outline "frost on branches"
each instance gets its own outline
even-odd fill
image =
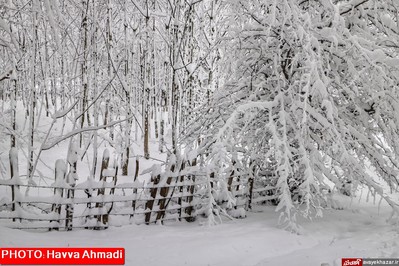
[[[225,49],[221,49],[223,69],[219,76],[228,77],[221,88],[215,91],[209,104],[204,105],[201,116],[187,134],[186,143],[200,142],[199,149],[209,164],[220,167],[214,171],[222,183],[227,168],[232,167],[235,155],[248,175],[253,174],[256,181],[265,178],[267,172],[270,179],[263,185],[273,185],[278,196],[276,210],[281,212],[280,221],[289,230],[298,230],[295,216],[299,213],[307,217],[319,216],[326,203],[325,190],[339,191],[351,196],[359,185],[368,186],[372,192],[380,196],[391,205],[395,213],[399,213],[398,204],[392,200],[383,187],[366,169],[372,169],[393,191],[398,187],[399,122],[398,87],[399,65],[398,50],[399,40],[395,1],[322,1],[290,0],[280,1],[233,1],[225,19],[233,24],[227,33]]]

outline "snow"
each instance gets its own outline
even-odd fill
[[[340,198],[341,203],[346,207],[342,210],[326,210],[324,217],[313,221],[302,220],[303,234],[299,235],[290,233],[276,226],[278,215],[274,211],[274,207],[263,207],[257,211],[247,212],[247,219],[227,220],[216,226],[201,226],[197,223],[171,223],[164,225],[132,225],[120,227],[112,227],[102,231],[76,230],[69,232],[31,232],[6,228],[4,221],[0,222],[0,246],[15,247],[115,247],[123,246],[126,250],[126,265],[145,265],[150,266],[167,265],[176,266],[183,265],[200,266],[204,265],[221,266],[234,265],[241,266],[294,265],[302,266],[317,265],[341,265],[341,257],[355,257],[392,258],[399,257],[399,227],[385,222],[389,215],[390,209],[386,205],[378,209],[375,205],[365,202],[365,198],[351,202],[348,198]]]
[[[386,58],[386,56],[385,52],[380,49],[377,49],[377,50],[370,52],[369,55],[370,59],[376,62],[383,62]]]
[[[385,59],[384,63],[391,67],[394,67],[399,68],[399,59],[397,58],[389,58]]]
[[[4,19],[0,18],[0,28],[1,28],[8,33],[10,33],[10,31],[9,27]]]
[[[215,143],[208,144],[213,155],[208,158],[207,151],[186,145],[178,156],[158,153],[157,140],[150,135],[151,160],[143,160],[142,135],[138,124],[144,107],[136,106],[141,100],[142,95],[128,96],[137,101],[126,101],[123,91],[141,87],[141,78],[135,78],[133,74],[142,70],[133,64],[129,73],[123,74],[114,67],[114,75],[105,83],[100,69],[106,69],[101,58],[108,55],[111,62],[131,62],[122,55],[114,60],[112,54],[120,54],[122,45],[113,46],[111,41],[110,50],[98,51],[99,62],[93,62],[93,69],[83,76],[81,82],[90,84],[90,98],[87,106],[80,104],[81,99],[74,101],[75,90],[72,97],[68,92],[66,98],[55,96],[55,106],[48,106],[52,118],[44,117],[44,100],[40,100],[47,87],[39,90],[32,148],[25,140],[30,125],[26,116],[26,94],[23,89],[17,99],[8,99],[8,91],[1,106],[3,110],[0,125],[4,124],[4,140],[0,139],[0,247],[45,246],[76,246],[76,247],[109,246],[126,248],[126,265],[225,265],[265,266],[264,265],[341,265],[341,257],[399,257],[399,225],[390,219],[392,210],[399,214],[398,194],[387,194],[383,184],[377,183],[375,173],[361,170],[364,164],[348,153],[357,151],[347,147],[355,147],[366,142],[365,149],[369,158],[377,160],[392,177],[389,156],[395,157],[390,149],[397,146],[395,142],[397,123],[394,119],[388,122],[390,129],[382,126],[375,133],[363,132],[364,126],[357,124],[357,118],[342,120],[342,109],[337,109],[340,92],[334,92],[334,82],[329,82],[330,78],[343,88],[349,104],[355,104],[354,108],[368,110],[376,104],[376,112],[383,112],[381,118],[399,118],[384,111],[390,104],[395,109],[396,94],[393,86],[398,80],[393,78],[399,66],[397,55],[387,48],[384,34],[370,27],[370,36],[356,33],[362,24],[353,16],[360,12],[367,0],[348,0],[335,4],[330,0],[321,0],[321,10],[319,4],[310,7],[326,12],[326,20],[333,20],[332,23],[313,24],[317,19],[311,13],[299,13],[293,7],[298,5],[275,1],[268,8],[250,1],[248,12],[258,13],[256,8],[264,9],[260,14],[270,27],[252,26],[251,23],[237,23],[241,32],[234,39],[240,40],[239,49],[232,39],[228,46],[214,39],[231,37],[216,34],[209,37],[209,52],[200,42],[205,40],[196,31],[188,45],[195,45],[192,52],[198,54],[185,63],[186,69],[178,81],[185,82],[193,77],[193,82],[204,83],[195,88],[230,94],[230,97],[220,99],[229,103],[227,107],[210,106],[223,123],[205,123],[207,136],[193,134],[195,142],[206,142],[209,134]],[[241,191],[247,190],[248,184],[234,181],[229,188],[223,177],[229,177],[229,171],[241,169],[242,166],[235,165],[236,157],[248,156],[248,160],[263,155],[262,147],[247,147],[254,142],[254,146],[260,143],[254,138],[252,142],[247,133],[256,132],[255,137],[261,137],[263,127],[274,137],[264,141],[274,147],[264,146],[276,154],[278,190],[282,193],[268,195],[265,193],[252,200],[253,210],[245,210],[245,196],[240,196]],[[149,212],[144,203],[135,207],[135,215],[131,220],[132,202],[193,196],[190,191],[172,193],[170,188],[168,196],[157,194],[154,199],[151,195],[143,193],[149,187],[197,186],[194,200],[180,203],[183,206],[201,206],[195,210],[198,216],[196,223],[178,222],[178,213],[169,213],[167,218],[173,218],[161,225],[135,225],[144,222],[144,214]],[[79,204],[74,215],[82,209],[83,214],[86,210],[91,216],[109,212],[109,228],[101,232],[79,229],[85,226],[97,226],[97,219],[74,219],[73,232],[43,232],[43,231],[14,230],[9,227],[18,226],[28,228],[31,223],[29,221],[13,222],[9,218],[35,218],[65,220],[64,215],[33,208],[29,204],[68,204],[71,211],[72,204]],[[44,10],[45,20],[40,20],[38,40],[46,37],[52,63],[43,61],[43,68],[55,67],[54,71],[43,70],[43,76],[54,78],[54,86],[61,86],[60,91],[66,89],[60,85],[65,83],[57,80],[50,72],[64,74],[64,69],[59,70],[57,62],[63,64],[64,57],[60,57],[66,50],[56,51],[60,48],[60,34],[71,21],[66,21],[55,2],[45,0],[35,1],[31,14]],[[363,195],[374,195],[379,206],[366,202],[366,198],[358,196],[352,201],[349,198],[330,194],[330,189],[324,188],[328,208],[323,215],[308,221],[298,215],[301,213],[313,212],[311,196],[316,196],[318,182],[313,182],[317,177],[322,185],[324,176],[338,185],[341,180],[327,171],[336,166],[343,176],[355,179],[349,186],[355,186],[360,181],[368,185],[372,192],[365,191]],[[116,176],[119,157],[124,145],[122,137],[128,137],[124,122],[132,118],[135,120],[135,141],[126,145],[132,146],[130,156],[140,162],[141,176],[118,176],[117,188],[124,194],[98,195],[95,190],[113,187],[112,182],[98,181],[99,172],[103,170],[103,176]],[[299,98],[293,92],[296,87],[287,87],[282,83],[278,64],[285,55],[287,63],[291,55],[280,54],[287,45],[294,47],[291,71],[304,81],[306,77],[312,88]],[[155,85],[150,78],[144,78],[144,88],[155,94],[158,87],[169,96],[168,90],[173,83],[168,76],[172,66],[175,71],[183,60],[165,59],[165,70],[159,69],[158,62],[151,71],[154,71]],[[291,110],[299,109],[299,104],[305,103],[303,129],[313,124],[315,131],[320,131],[320,143],[306,141],[305,129],[297,137]],[[3,62],[10,69],[0,75],[0,80],[11,71],[11,79],[18,80],[18,86],[32,88],[30,79],[21,78],[20,66],[32,64],[37,60],[26,60],[21,56]],[[21,46],[16,43],[14,34],[28,24],[11,21],[8,14],[0,19],[0,29],[6,33],[5,49],[8,49],[8,37],[13,47],[10,46],[10,54]],[[293,202],[289,184],[291,176],[302,172],[294,170],[304,166],[304,182],[299,186],[307,206],[301,206],[297,213],[297,207]],[[17,147],[10,152],[11,163],[17,170],[17,155],[21,161],[19,170],[11,176],[6,165],[8,162],[10,121],[5,120],[16,114]],[[168,13],[151,12],[139,1],[130,1],[135,13],[125,12],[124,15],[140,13],[169,19],[172,25],[186,26],[179,14],[169,17]],[[180,124],[183,116],[171,121],[172,111],[162,111],[165,106],[154,103],[155,117],[163,117],[166,123],[165,132],[172,132],[171,122],[179,123],[175,129],[185,129],[185,123]],[[34,151],[34,175],[28,184],[39,184],[28,192],[26,181],[28,151]],[[150,58],[134,47],[139,46],[146,32],[148,42],[148,24],[145,31],[138,31],[138,42],[125,42],[134,63],[134,53]],[[65,76],[68,80],[72,73],[79,72],[80,62],[75,57],[65,56]],[[256,78],[252,84],[252,77],[262,73],[257,66],[247,68],[246,65],[256,61],[256,65],[273,75],[265,79],[276,80],[269,89],[270,83],[260,83]],[[322,156],[330,156],[329,149],[317,148],[311,145],[332,146],[333,153],[344,155],[328,159],[337,160],[339,167],[330,162],[328,168],[322,167],[326,160]],[[378,17],[388,34],[392,34],[395,16],[382,14]],[[277,226],[281,216],[293,230],[291,222],[297,221],[300,234],[291,233]],[[278,41],[286,42],[282,48],[275,49],[275,37],[270,36],[272,28],[281,28]],[[224,74],[238,76],[230,81],[233,87],[240,88],[240,93],[229,87],[223,92]],[[277,214],[275,206],[258,206],[255,203],[277,198],[280,200]],[[242,63],[244,69],[256,71],[251,75],[251,86],[245,83],[248,81],[246,71],[228,70]],[[73,199],[62,197],[62,188],[69,189],[75,186],[77,192]],[[219,47],[232,62],[220,61],[213,50]],[[182,106],[177,108],[183,115],[190,104],[182,97],[177,102]],[[200,157],[196,166],[185,163],[185,169],[179,172],[178,169],[183,159],[192,162]],[[71,24],[71,36],[79,36],[80,23]],[[96,123],[85,121],[80,127],[76,122],[87,113]],[[13,196],[23,205],[17,204],[12,212],[11,185],[20,185],[14,187]],[[117,20],[114,29],[115,40],[123,40]],[[101,154],[110,161],[107,169],[101,169]],[[231,153],[238,147],[251,152],[238,156]],[[221,13],[216,31],[224,30],[220,25],[228,21]],[[170,183],[171,178],[188,175],[191,179]],[[354,138],[353,142],[343,142],[348,139],[338,132],[341,129]],[[274,189],[274,186],[256,187],[253,193]],[[83,207],[99,202],[104,207],[83,210]],[[381,134],[381,141],[373,140],[374,136],[363,141],[367,134]],[[171,133],[162,137],[161,145],[170,143]],[[121,19],[109,4],[110,13],[107,17]],[[112,210],[105,204],[113,201],[125,202],[117,205]],[[105,112],[112,111],[105,125],[99,125],[98,121],[104,121]],[[342,28],[344,20],[355,24],[352,29]],[[153,36],[176,38],[168,35],[175,30],[164,31],[167,36],[162,36],[162,30]],[[208,28],[201,28],[202,22],[194,18],[195,31],[198,23],[201,33]],[[96,57],[97,49],[93,45],[88,61]],[[198,123],[206,121],[199,118],[214,118],[206,114],[197,115]],[[293,166],[289,164],[298,155],[302,162]],[[160,177],[156,186],[152,186],[150,177]],[[182,39],[176,42],[183,51],[187,50]],[[77,136],[82,134],[83,148],[78,146]],[[93,15],[93,25],[104,22]],[[298,141],[300,154],[290,144]],[[181,209],[180,205],[172,203],[168,209]],[[169,53],[157,54],[154,63]],[[134,164],[130,161],[128,172],[132,175]],[[197,171],[207,178],[193,178]],[[95,30],[89,32],[95,42],[97,37]],[[358,117],[367,123],[373,117]],[[98,90],[96,83],[104,83],[103,89]],[[38,80],[35,86],[46,84],[46,81]],[[179,94],[187,88],[179,84]],[[134,108],[134,115],[126,111],[126,108]],[[64,38],[62,45],[73,44]],[[378,154],[384,147],[390,152]],[[248,47],[253,51],[239,54]],[[111,108],[103,101],[112,100]],[[116,135],[109,138],[107,129]],[[168,110],[172,110],[172,102],[167,103]],[[260,94],[261,91],[277,92],[275,93]],[[210,173],[215,172],[216,176],[211,180]],[[289,36],[297,29],[296,37]],[[97,12],[95,5],[89,12]],[[266,59],[273,59],[276,67]],[[116,92],[108,93],[109,86]],[[258,115],[265,119],[253,120]],[[207,14],[198,9],[198,15]],[[39,225],[48,226],[48,220]],[[230,191],[233,184],[238,190]],[[158,204],[151,209],[160,210]],[[42,50],[31,52],[40,55]],[[373,144],[382,149],[372,149]],[[392,101],[382,100],[391,96]],[[156,37],[150,41],[156,43],[158,42]],[[100,41],[98,47],[107,44]],[[118,213],[129,219],[112,214]],[[190,18],[190,10],[187,11],[187,18]],[[79,86],[81,77],[76,77]],[[388,129],[396,132],[389,135]],[[239,20],[245,17],[233,16]],[[54,177],[54,163],[57,170]],[[157,45],[154,49],[165,48]],[[243,140],[242,143],[229,143]],[[170,166],[175,165],[173,173]]]
[[[78,161],[79,157],[79,149],[80,151],[78,144],[76,142],[72,142],[71,145],[68,155],[67,159],[69,164],[71,164],[71,165]]]
[[[61,182],[64,182],[64,178],[67,172],[67,167],[64,161],[65,160],[59,159],[56,161],[55,168],[55,183],[57,184]]]
[[[193,74],[198,67],[198,65],[194,63],[190,63],[192,64],[187,65],[187,69],[191,75],[192,74]]]
[[[115,176],[116,172],[116,169],[114,168],[107,168],[109,169],[104,169],[103,172],[103,176],[110,177],[111,177]]]

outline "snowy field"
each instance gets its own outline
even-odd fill
[[[219,225],[209,227],[200,225],[200,221],[195,223],[176,222],[163,225],[134,225],[119,227],[112,227],[103,231],[76,230],[71,232],[29,232],[10,229],[4,226],[0,226],[0,247],[124,247],[126,251],[125,265],[170,266],[188,265],[197,266],[209,265],[214,266],[234,265],[241,266],[291,265],[301,265],[305,266],[326,264],[327,265],[341,265],[341,257],[399,258],[399,226],[388,221],[390,214],[390,207],[383,205],[379,207],[371,202],[367,203],[364,196],[351,201],[347,196],[339,199],[344,210],[324,210],[324,217],[311,221],[300,220],[304,232],[299,235],[290,233],[281,229],[277,225],[278,215],[272,207],[265,207],[257,212],[248,212],[247,219],[227,220]]]

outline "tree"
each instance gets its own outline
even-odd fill
[[[320,215],[325,198],[322,190],[332,181],[338,189],[351,182],[353,192],[360,185],[366,185],[374,193],[379,195],[391,205],[394,211],[398,213],[398,205],[366,170],[369,166],[394,190],[398,185],[398,119],[397,64],[398,60],[396,3],[392,2],[364,1],[350,3],[345,1],[279,1],[256,0],[252,1],[234,1],[230,7],[228,20],[237,22],[229,28],[228,41],[229,52],[237,55],[234,59],[224,54],[223,63],[227,71],[224,75],[230,77],[223,86],[213,94],[210,105],[204,105],[201,112],[206,114],[191,129],[186,136],[185,146],[199,138],[204,140],[199,149],[209,160],[221,161],[219,149],[224,149],[223,170],[233,166],[232,155],[240,153],[248,174],[251,170],[248,162],[256,162],[257,167],[274,173],[274,185],[279,198],[277,208],[281,213],[281,221],[289,230],[300,230],[295,223],[297,212],[307,217]]]

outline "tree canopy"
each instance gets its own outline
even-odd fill
[[[197,138],[203,139],[200,146],[205,154],[210,154],[207,161],[228,170],[239,157],[249,174],[253,171],[260,177],[266,172],[273,172],[274,176],[270,183],[276,187],[280,199],[276,210],[281,210],[281,221],[289,227],[295,230],[295,215],[300,213],[307,217],[319,214],[325,201],[325,190],[331,189],[333,183],[337,189],[348,189],[347,193],[353,193],[359,185],[364,185],[387,201],[397,214],[399,205],[386,193],[383,182],[393,190],[398,188],[398,118],[398,63],[397,4],[393,1],[234,1],[225,19],[233,23],[229,28],[227,46],[229,51],[224,56],[225,72],[222,76],[228,77],[222,87],[214,93],[211,104],[205,104],[200,112],[207,114],[193,126],[185,144],[191,143]],[[377,174],[377,179],[368,169]]]

